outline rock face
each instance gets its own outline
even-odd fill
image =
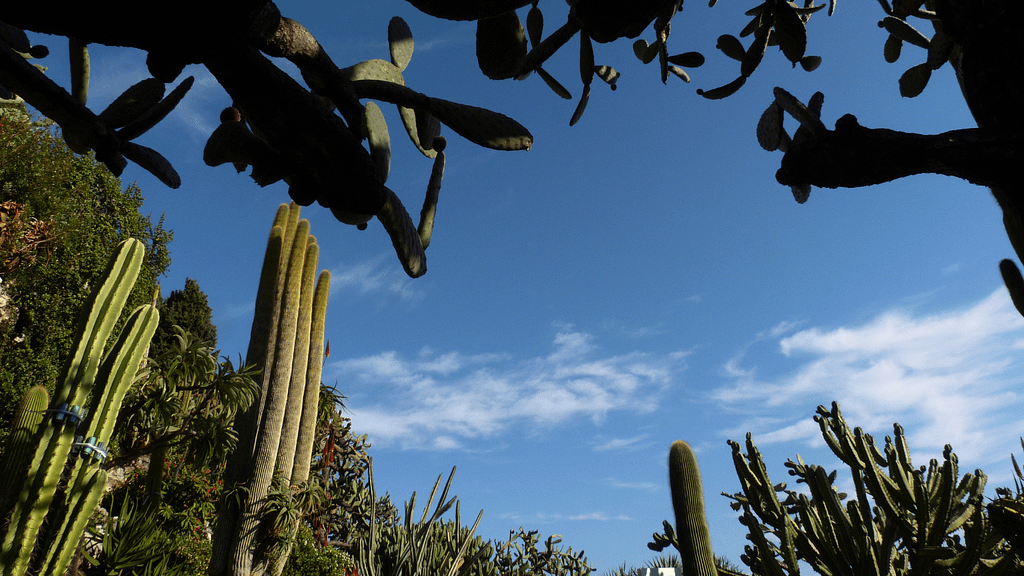
[[[0,335],[12,333],[18,318],[18,308],[13,304],[11,296],[7,290],[2,278],[0,278]]]

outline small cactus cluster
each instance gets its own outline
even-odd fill
[[[257,292],[256,309],[246,363],[263,370],[260,398],[234,420],[238,443],[225,468],[225,493],[214,536],[210,574],[281,574],[291,544],[278,545],[273,531],[262,525],[273,478],[278,477],[278,491],[288,493],[304,484],[309,476],[323,362],[325,316],[331,275],[326,269],[317,274],[318,248],[314,237],[309,234],[309,221],[299,218],[301,207],[281,204],[274,220]],[[289,521],[285,537],[297,529],[298,517]]]
[[[81,312],[76,342],[47,408],[45,388],[35,387],[28,391],[21,405],[18,425],[4,454],[4,479],[21,489],[0,501],[0,512],[7,526],[0,551],[0,564],[3,576],[21,576],[27,573],[60,576],[65,572],[105,486],[107,474],[99,465],[107,456],[107,447],[124,394],[132,383],[158,323],[159,314],[153,305],[142,305],[132,313],[113,346],[105,352],[104,347],[137,278],[146,249],[139,240],[128,239],[117,246],[105,272]]]
[[[730,496],[751,541],[740,558],[754,573],[777,576],[796,575],[804,565],[821,574],[862,574],[880,576],[920,574],[1018,574],[1024,567],[1020,535],[1024,520],[1024,507],[1020,506],[1020,487],[1016,498],[1003,488],[1000,500],[986,507],[983,494],[987,478],[980,470],[960,475],[956,456],[947,444],[941,462],[933,458],[926,466],[914,467],[902,428],[894,423],[894,433],[880,450],[872,436],[848,426],[835,402],[830,409],[819,406],[815,417],[827,445],[850,470],[855,493],[851,499],[834,485],[838,474],[799,459],[785,463],[790,475],[806,486],[803,491],[788,490],[785,483],[772,484],[761,456],[748,433],[745,446],[729,440],[742,491]],[[674,544],[687,566],[686,574],[703,574],[711,556],[702,506],[696,506],[700,492],[695,460],[686,443],[676,442],[670,453],[670,479],[677,520],[676,531],[665,521],[665,534],[655,534],[650,547],[657,551]],[[719,574],[734,574],[729,570],[717,568]]]
[[[456,497],[447,498],[455,472],[453,468],[432,512],[432,506],[443,476],[439,476],[432,489],[420,518],[416,521],[416,492],[406,504],[402,523],[395,525],[384,525],[372,514],[367,532],[356,543],[354,556],[360,573],[364,576],[376,576],[388,574],[404,574],[412,576],[495,576],[509,574],[534,574],[540,576],[588,576],[593,571],[583,552],[574,553],[571,547],[564,551],[557,546],[561,543],[560,535],[550,535],[540,548],[541,537],[537,531],[512,530],[506,542],[485,541],[474,533],[484,515],[482,510],[471,528],[461,524],[460,505]],[[371,501],[377,501],[373,484],[371,459],[368,470]],[[442,516],[455,507],[455,520],[441,520]]]

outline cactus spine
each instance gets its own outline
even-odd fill
[[[265,373],[260,402],[235,420],[240,442],[225,471],[227,487],[244,487],[243,497],[225,497],[215,534],[210,574],[249,575],[284,569],[283,559],[270,557],[260,524],[272,478],[276,471],[293,486],[307,479],[312,437],[319,391],[325,314],[330,275],[325,270],[316,283],[318,249],[307,220],[299,220],[300,206],[294,203],[280,207],[274,221],[260,282],[247,363],[259,365]]]
[[[120,314],[141,268],[145,247],[139,240],[129,239],[119,244],[111,258],[98,286],[94,289],[81,313],[76,344],[66,364],[47,413],[51,415],[34,438],[39,440],[11,515],[0,556],[4,576],[20,576],[26,573],[37,544],[46,552],[38,557],[43,564],[33,569],[43,574],[63,574],[80,537],[105,485],[106,473],[97,469],[94,459],[102,460],[120,402],[136,372],[158,322],[158,314],[153,306],[142,306],[134,312],[110,352],[104,355],[103,347]],[[73,446],[82,447],[81,455],[74,461],[67,489],[58,494],[57,487]],[[92,404],[84,423],[84,435],[76,442],[83,413],[80,407],[91,397]],[[47,532],[40,535],[42,522],[49,512],[53,518]]]
[[[704,506],[702,485],[696,458],[692,449],[686,442],[679,440],[672,444],[669,454],[669,474],[672,499],[676,520],[676,533],[678,540],[678,547],[684,567],[684,573],[690,576],[716,576],[718,572],[715,564]]]

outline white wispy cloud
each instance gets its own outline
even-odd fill
[[[399,267],[392,265],[393,255],[381,254],[375,257],[352,264],[342,264],[332,269],[331,292],[336,293],[343,290],[350,290],[363,294],[384,294],[407,301],[417,301],[423,298],[425,294],[421,289],[417,288],[410,278]]]
[[[611,412],[651,413],[657,408],[659,398],[685,367],[685,352],[660,355],[639,352],[617,355],[602,355],[592,335],[562,325],[554,336],[550,354],[519,360],[506,353],[467,355],[452,351],[440,354],[426,347],[413,359],[392,351],[332,362],[325,368],[332,376],[351,383],[353,389],[373,392],[351,392],[349,402],[355,429],[368,434],[374,442],[394,443],[406,448],[443,449],[460,447],[466,439],[494,436],[516,425],[546,428],[580,418],[599,423]]]
[[[838,401],[849,423],[881,436],[892,433],[892,422],[901,422],[913,447],[930,455],[941,453],[943,444],[950,443],[962,461],[977,465],[1004,460],[1024,428],[1021,394],[1024,322],[1002,287],[973,305],[933,315],[917,315],[902,309],[889,310],[860,325],[828,329],[813,327],[779,338],[789,330],[770,330],[768,340],[777,340],[780,354],[801,363],[795,370],[774,377],[760,377],[755,366],[741,366],[749,361],[746,348],[726,365],[723,373],[734,382],[715,391],[714,398],[730,407],[762,418],[749,420],[728,431],[753,430],[758,444],[787,441],[820,442],[820,431],[810,418],[815,405]]]
[[[613,478],[609,478],[608,482],[612,487],[655,492],[663,488],[662,484],[651,482],[626,482]]]
[[[611,516],[604,512],[591,512],[581,514],[573,515],[568,518],[569,520],[580,521],[604,521],[617,520],[621,521],[623,520],[628,521],[633,519],[629,517],[622,515]]]
[[[634,450],[650,444],[646,441],[649,437],[645,434],[628,438],[613,438],[602,442],[593,448],[594,452],[613,450]]]

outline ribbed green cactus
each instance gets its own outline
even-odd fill
[[[837,474],[799,460],[786,462],[789,473],[807,485],[807,494],[785,489],[785,484],[772,485],[760,455],[748,434],[745,455],[737,442],[730,442],[743,492],[733,495],[735,509],[742,510],[741,522],[748,528],[752,545],[747,546],[742,561],[763,574],[798,574],[798,562],[806,562],[818,573],[875,575],[1013,573],[1024,567],[1000,534],[993,530],[986,515],[983,493],[987,477],[979,470],[959,476],[957,457],[947,444],[941,462],[933,458],[927,466],[914,467],[902,428],[895,423],[893,437],[886,437],[883,449],[877,448],[873,437],[846,424],[836,403],[830,409],[820,406],[815,417],[828,447],[850,468],[855,495],[849,499],[834,486]]]
[[[717,574],[707,521],[705,516],[702,485],[696,458],[692,449],[687,443],[680,440],[672,444],[669,454],[669,475],[673,506],[676,520],[676,532],[680,557],[684,565],[684,573],[690,576],[713,576]]]
[[[9,479],[22,478],[25,473],[29,458],[34,451],[31,442],[32,438],[42,421],[49,402],[49,395],[45,386],[37,385],[29,389],[24,395],[15,412],[13,429],[7,440],[0,462],[0,478]],[[0,487],[0,519],[6,518],[10,512],[11,498],[16,487],[14,482],[1,482]]]
[[[756,574],[770,576],[796,576],[807,565],[820,574],[880,576],[1000,574],[1023,573],[1024,557],[1014,550],[1015,538],[1020,546],[1024,514],[1020,485],[1016,497],[1006,489],[996,489],[1001,498],[986,507],[983,494],[987,477],[979,470],[959,476],[957,457],[947,444],[941,462],[933,458],[927,466],[914,467],[902,428],[897,423],[880,451],[871,435],[848,426],[835,402],[830,409],[819,406],[815,417],[827,446],[850,468],[855,495],[849,499],[834,486],[837,474],[801,460],[785,462],[790,474],[808,488],[800,492],[786,489],[786,483],[772,484],[760,453],[748,433],[744,453],[739,443],[729,441],[743,492],[731,495],[733,509],[741,512],[740,521],[748,530],[748,544],[741,559]],[[665,521],[665,534],[655,533],[649,548],[658,551],[675,544],[685,563],[692,547],[686,541],[694,518],[703,522],[703,510],[691,505],[699,482],[692,453],[684,443],[675,443],[670,454],[670,478],[679,534]],[[684,574],[701,574],[702,568],[687,564]],[[718,566],[717,574],[735,576],[736,572]]]
[[[259,286],[247,364],[257,364],[264,372],[260,401],[236,419],[235,427],[239,436],[238,447],[228,462],[225,479],[228,495],[223,501],[214,538],[214,549],[210,567],[211,574],[247,575],[281,571],[285,564],[278,558],[271,557],[271,550],[282,548],[268,545],[266,531],[261,530],[261,522],[272,478],[276,472],[286,482],[285,489],[300,483],[307,477],[312,445],[307,438],[313,435],[321,372],[325,313],[330,280],[330,272],[324,271],[316,278],[318,247],[309,232],[309,221],[299,219],[300,206],[294,203],[280,207],[274,221]],[[291,548],[286,544],[283,548],[285,557]]]
[[[42,426],[33,439],[38,441],[17,501],[11,513],[0,556],[4,576],[20,576],[31,570],[35,573],[59,576],[64,573],[105,485],[106,475],[96,463],[106,457],[106,447],[121,400],[132,381],[158,322],[158,313],[153,306],[139,307],[130,317],[113,348],[105,355],[103,348],[139,273],[146,247],[138,240],[129,239],[118,245],[100,282],[88,299],[80,317],[77,342],[67,362]],[[58,491],[58,481],[65,472],[70,479],[65,490]],[[51,519],[45,531],[41,531],[43,520],[49,514]],[[79,456],[69,461],[68,455],[76,448]],[[88,410],[80,409],[91,399]]]

